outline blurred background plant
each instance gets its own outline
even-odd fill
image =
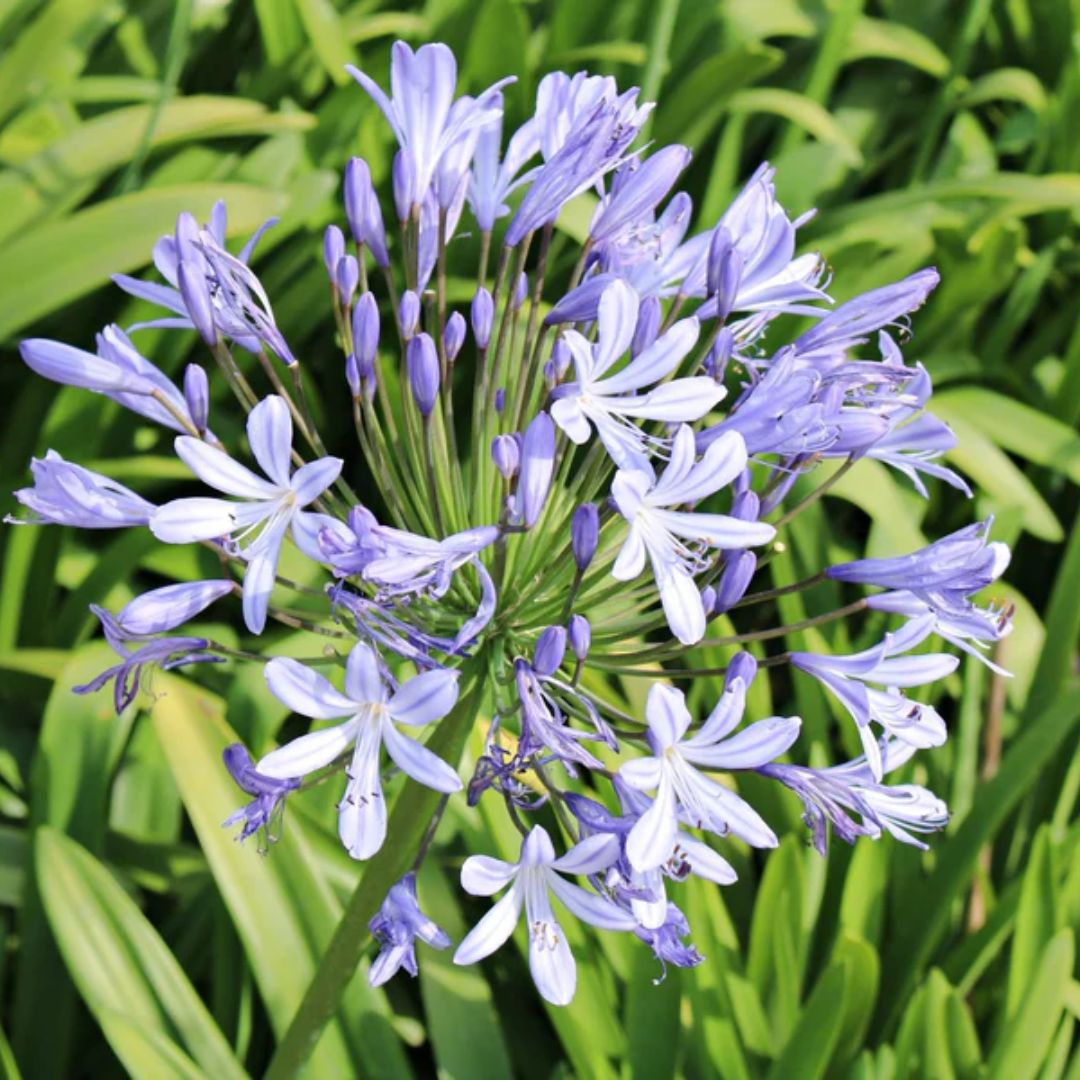
[[[385,6],[377,0],[2,1],[0,5],[0,394],[0,494],[8,511],[29,457],[50,447],[157,495],[187,474],[160,435],[110,402],[28,377],[14,346],[32,332],[87,346],[104,322],[135,323],[148,309],[107,285],[110,272],[140,272],[182,208],[204,219],[216,198],[228,200],[230,234],[246,235],[269,214],[282,215],[256,260],[282,325],[323,391],[324,431],[348,434],[334,407],[341,380],[320,253],[322,227],[338,220],[339,171],[350,154],[362,154],[380,183],[393,150],[382,118],[342,70],[351,61],[385,81],[390,40],[446,40],[460,56],[466,90],[516,71],[506,109],[520,121],[544,71],[590,67],[658,101],[650,135],[690,146],[696,155],[685,184],[711,221],[761,159],[776,164],[779,196],[789,210],[821,209],[802,237],[834,266],[838,301],[933,263],[944,281],[916,321],[913,347],[939,387],[933,407],[961,436],[951,460],[978,488],[974,506],[937,487],[927,503],[868,461],[796,522],[787,554],[773,563],[778,583],[842,558],[906,551],[989,512],[1016,555],[999,596],[1016,605],[1016,628],[997,658],[1016,674],[1007,682],[968,659],[944,687],[951,742],[925,759],[927,784],[949,798],[954,820],[925,856],[889,841],[817,855],[807,844],[797,805],[760,791],[784,843],[765,861],[742,860],[739,883],[724,890],[692,878],[682,892],[705,967],[660,975],[651,957],[605,939],[580,948],[582,986],[572,1010],[544,1009],[510,956],[479,969],[456,970],[444,954],[425,955],[419,979],[375,992],[358,978],[317,1050],[309,1075],[744,1077],[1079,1077],[1074,936],[1080,925],[1077,635],[1080,630],[1080,326],[1076,317],[1080,278],[1080,5],[1068,0],[713,0],[441,0]],[[218,760],[233,731],[254,746],[265,742],[285,716],[255,673],[199,675],[208,690],[161,675],[154,711],[114,717],[106,698],[70,694],[104,665],[89,601],[115,608],[151,585],[198,575],[197,555],[151,539],[10,527],[0,535],[0,1064],[9,1076],[240,1076],[265,1070],[359,874],[324,826],[333,816],[290,808],[288,840],[264,860],[219,827],[238,799]],[[801,683],[788,703],[803,716],[820,764],[840,753],[827,700]],[[427,910],[455,935],[470,921],[453,879],[433,865],[419,883]],[[139,343],[168,372],[179,372],[196,338],[148,331]],[[558,227],[580,239],[591,209],[584,196]],[[640,709],[639,687],[614,687]],[[784,621],[807,614],[795,596]]]

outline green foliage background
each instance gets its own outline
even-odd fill
[[[707,964],[653,986],[654,961],[611,936],[577,943],[583,982],[572,1010],[544,1010],[513,954],[466,972],[428,951],[420,980],[373,993],[359,977],[319,1045],[309,1075],[496,1077],[1080,1077],[1074,935],[1080,926],[1077,634],[1080,629],[1080,329],[1076,319],[1080,280],[1080,4],[1066,0],[443,0],[390,6],[377,0],[138,0],[0,0],[0,395],[0,493],[5,511],[31,457],[50,447],[158,496],[186,475],[163,436],[108,402],[33,379],[16,359],[17,338],[39,333],[86,346],[106,320],[128,325],[148,312],[107,285],[110,272],[139,272],[181,208],[205,216],[215,198],[226,197],[234,236],[280,213],[256,263],[289,338],[322,389],[327,427],[345,437],[333,407],[340,383],[319,249],[323,225],[337,219],[338,170],[357,152],[385,179],[392,150],[382,118],[341,70],[351,60],[385,78],[390,40],[447,40],[459,54],[465,88],[474,91],[510,70],[520,77],[508,107],[520,119],[542,73],[555,67],[607,71],[659,102],[650,136],[688,144],[696,154],[686,182],[705,221],[713,220],[759,160],[773,161],[784,206],[821,212],[801,236],[831,260],[837,300],[934,263],[944,282],[917,319],[909,355],[926,363],[938,387],[933,406],[962,439],[950,459],[979,489],[973,506],[938,486],[927,504],[897,479],[865,462],[795,525],[788,554],[773,564],[779,582],[860,551],[897,553],[990,512],[1016,557],[997,596],[1016,604],[1016,628],[999,657],[1016,675],[1006,683],[969,660],[946,683],[939,703],[953,735],[915,774],[949,800],[954,820],[925,857],[888,841],[818,855],[808,848],[796,805],[754,789],[785,842],[764,861],[740,860],[740,883],[722,891],[692,880],[681,894]],[[217,762],[234,731],[258,749],[284,718],[253,673],[200,673],[196,684],[160,676],[155,710],[112,717],[106,695],[82,699],[69,691],[107,664],[87,603],[116,607],[152,584],[199,575],[197,555],[158,547],[150,537],[22,528],[0,534],[0,1069],[13,1076],[238,1077],[263,1073],[358,878],[318,801],[296,800],[285,839],[267,860],[236,846],[219,826],[238,798]],[[828,701],[801,685],[794,700],[820,762],[842,754]],[[454,936],[473,918],[446,871],[431,866],[421,882],[426,905]],[[196,345],[189,334],[146,332],[139,343],[167,371],[178,372]],[[794,645],[858,647],[842,627]],[[449,821],[467,842],[480,842],[478,825],[463,814]],[[814,612],[793,597],[782,612],[789,623]],[[588,214],[582,205],[561,226],[576,236]]]

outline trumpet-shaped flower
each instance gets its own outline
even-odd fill
[[[658,480],[650,469],[620,469],[614,480],[611,493],[620,512],[630,525],[628,535],[611,572],[619,580],[632,580],[642,572],[648,554],[671,632],[684,644],[694,644],[704,636],[707,616],[693,576],[708,565],[707,549],[740,549],[770,541],[776,533],[772,525],[721,514],[689,512],[670,508],[704,499],[732,482],[746,468],[747,456],[742,437],[736,432],[725,433],[707,448],[701,460],[696,462],[693,431],[684,424],[673,438],[671,462]]]
[[[927,789],[915,784],[887,785],[880,783],[867,756],[861,756],[856,760],[824,769],[785,764],[768,764],[757,770],[762,774],[778,780],[800,797],[804,806],[804,820],[812,832],[814,846],[823,856],[826,852],[827,829],[831,825],[834,833],[851,844],[860,836],[878,839],[885,831],[902,842],[923,849],[927,846],[910,834],[937,831],[947,826],[949,815],[945,803]],[[878,753],[883,774],[888,774],[906,763],[915,752],[916,746],[897,739],[883,740]]]
[[[49,449],[43,459],[34,459],[30,465],[35,486],[14,491],[15,498],[31,512],[25,520],[6,515],[4,521],[11,524],[59,524],[91,529],[116,528],[148,524],[156,508],[152,504],[126,487],[105,476],[68,461],[55,451]]]
[[[392,49],[390,78],[392,97],[388,97],[377,83],[357,68],[348,65],[347,70],[368,93],[387,119],[401,147],[411,155],[414,170],[410,203],[417,207],[424,199],[444,155],[463,137],[496,121],[501,115],[502,100],[499,89],[515,80],[511,77],[500,80],[476,98],[455,103],[457,76],[456,58],[445,44],[427,44],[415,52],[406,44],[398,40]]]
[[[923,616],[911,620],[896,633],[888,634],[877,646],[845,657],[825,656],[801,652],[791,653],[791,665],[817,679],[836,696],[856,722],[868,764],[875,780],[880,780],[884,767],[878,738],[870,726],[875,722],[890,735],[915,747],[924,748],[942,745],[947,737],[944,721],[932,706],[910,700],[899,690],[930,683],[945,677],[957,668],[957,658],[943,653],[909,654],[909,650],[921,643],[934,629],[933,616]],[[866,683],[878,684],[886,689],[879,689]]]
[[[549,834],[537,824],[523,841],[519,861],[514,864],[486,856],[470,856],[460,871],[462,887],[473,896],[491,896],[507,885],[511,887],[463,940],[454,954],[455,964],[472,964],[490,955],[508,940],[524,910],[529,934],[529,960],[531,973],[541,995],[554,1005],[568,1005],[576,989],[576,963],[553,910],[550,895],[554,895],[569,912],[590,925],[609,930],[633,930],[637,924],[633,916],[604,897],[563,879],[560,874],[594,875],[607,868],[618,854],[618,842],[611,836],[594,836],[583,840],[557,859]]]
[[[247,562],[243,592],[243,607],[246,625],[255,634],[263,631],[283,539],[290,530],[295,543],[311,558],[322,559],[316,539],[322,516],[303,511],[336,480],[344,462],[329,456],[306,464],[291,473],[292,421],[283,399],[269,395],[249,413],[247,431],[252,453],[269,479],[263,479],[221,451],[194,437],[182,436],[176,439],[176,452],[200,480],[219,491],[245,501],[235,502],[218,498],[195,497],[178,499],[159,507],[149,522],[154,535],[168,543],[184,543],[229,537],[229,548]]]
[[[329,765],[351,751],[348,785],[339,808],[339,838],[354,859],[368,859],[380,849],[386,836],[387,814],[380,773],[382,746],[401,771],[428,788],[447,793],[462,789],[462,784],[453,768],[431,751],[399,731],[397,725],[424,726],[443,718],[454,707],[458,694],[457,673],[441,669],[419,674],[391,692],[374,650],[362,641],[353,647],[347,661],[344,694],[314,670],[291,658],[277,657],[266,664],[265,677],[271,692],[292,710],[310,718],[323,720],[346,718],[340,724],[303,735],[259,760],[258,769],[261,774],[280,779],[298,778]]]

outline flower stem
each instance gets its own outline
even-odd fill
[[[301,1073],[327,1025],[335,1016],[371,937],[368,925],[391,886],[409,869],[424,840],[424,836],[443,796],[409,780],[393,806],[386,841],[377,855],[367,865],[360,881],[348,902],[312,980],[265,1073],[265,1080],[291,1080]],[[484,685],[475,668],[466,674],[472,683],[469,692],[450,715],[441,722],[426,746],[446,760],[458,761],[482,701]]]

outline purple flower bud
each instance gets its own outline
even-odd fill
[[[528,279],[525,272],[521,272],[516,280],[512,300],[512,306],[515,311],[519,309],[524,302],[528,294]]]
[[[392,167],[392,183],[395,206],[399,222],[404,223],[409,219],[411,208],[416,200],[415,196],[416,170],[415,160],[411,151],[403,148],[396,153]]]
[[[710,376],[718,383],[723,381],[727,367],[734,350],[734,338],[730,328],[725,326],[721,329],[706,358],[703,365],[706,374]]]
[[[494,397],[494,405],[496,413],[500,414],[504,411],[506,398],[506,389],[501,387],[496,390]]]
[[[729,664],[725,676],[725,688],[729,687],[735,678],[741,678],[745,686],[749,687],[754,681],[758,668],[757,660],[749,653],[744,651],[736,654]]]
[[[174,240],[176,247],[176,256],[178,260],[184,260],[192,257],[190,252],[198,250],[196,243],[200,231],[200,227],[196,219],[190,212],[185,211],[178,214],[174,234]]]
[[[206,345],[212,347],[216,345],[218,337],[213,315],[213,306],[205,274],[197,264],[189,261],[180,261],[178,268],[178,284],[182,299],[192,322]]]
[[[353,352],[357,365],[359,378],[363,380],[370,379],[373,374],[380,333],[380,323],[377,303],[373,294],[367,291],[360,296],[353,310],[352,319]]]
[[[720,321],[724,321],[734,308],[742,276],[743,258],[735,247],[732,236],[724,226],[719,226],[714,230],[710,245],[707,266],[707,292],[710,297],[715,298],[716,316]]]
[[[554,363],[550,360],[545,362],[542,369],[547,389],[552,390],[557,384],[556,372]]]
[[[463,316],[458,312],[452,312],[446,324],[443,335],[443,342],[446,358],[449,365],[454,363],[464,343],[467,331],[467,325]]]
[[[631,344],[631,356],[635,357],[651,345],[657,338],[662,318],[662,306],[660,300],[657,296],[647,296],[641,302],[638,312],[638,316]]]
[[[747,489],[738,493],[732,503],[731,516],[743,521],[755,521],[759,520],[761,508],[760,497],[754,491]]]
[[[338,226],[331,224],[324,231],[323,248],[324,262],[328,276],[332,284],[336,284],[336,272],[339,261],[345,255],[345,244],[343,232]]]
[[[362,384],[360,370],[355,355],[351,353],[346,357],[345,372],[346,380],[353,398],[356,399],[360,397],[362,388]]]
[[[552,675],[560,666],[565,655],[567,640],[567,632],[565,628],[560,626],[548,626],[541,633],[536,643],[532,667],[538,675]]]
[[[208,422],[209,392],[208,378],[205,369],[199,365],[193,363],[187,365],[184,375],[183,386],[184,396],[191,419],[196,428],[200,433],[205,432]]]
[[[525,432],[522,450],[522,461],[518,489],[520,501],[520,508],[526,527],[531,527],[539,518],[547,499],[554,469],[555,443],[555,431],[553,422],[547,412],[541,411],[533,418]]]
[[[434,342],[427,333],[419,333],[410,340],[407,347],[407,369],[411,389],[418,408],[422,416],[428,417],[433,410],[438,396],[440,381],[439,363]]]
[[[577,660],[582,663],[588,655],[591,645],[591,626],[587,618],[579,614],[573,614],[569,621],[569,639],[571,648]]]
[[[182,583],[155,589],[132,600],[120,611],[115,620],[125,639],[163,633],[176,628],[202,612],[216,600],[233,591],[233,581],[221,579]]]
[[[478,349],[486,349],[489,343],[493,326],[494,310],[492,295],[485,287],[479,287],[471,303],[471,322],[475,341]]]
[[[572,358],[569,347],[561,336],[556,342],[553,348],[551,360],[556,381],[561,380],[569,369]]]
[[[345,255],[338,262],[336,270],[336,282],[342,305],[346,307],[350,306],[359,281],[359,264],[354,255]]]
[[[510,480],[517,473],[520,462],[520,450],[518,442],[513,435],[502,434],[497,436],[492,440],[491,449],[492,460],[500,473],[506,480]]]
[[[421,307],[419,296],[413,290],[407,290],[402,294],[399,304],[399,323],[403,337],[407,340],[415,335],[419,326]]]
[[[715,613],[716,603],[716,589],[710,585],[701,590],[702,607],[707,617],[711,617]]]
[[[571,523],[571,534],[573,555],[579,571],[584,572],[591,562],[598,544],[599,516],[596,505],[592,503],[581,504],[575,511]]]
[[[365,245],[370,249],[377,265],[384,268],[390,265],[381,210],[371,181],[370,168],[362,158],[354,157],[347,163],[344,175],[344,201],[346,214],[354,241],[359,245]]]
[[[742,599],[752,580],[757,568],[757,557],[753,552],[746,550],[729,553],[719,580],[712,609],[714,614],[721,614],[727,612]]]

